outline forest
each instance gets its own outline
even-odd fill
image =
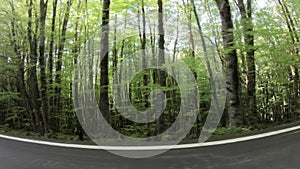
[[[87,127],[81,123],[96,123],[91,109],[99,109],[105,121],[117,131],[127,136],[136,137],[150,137],[164,132],[179,118],[193,121],[192,126],[180,124],[188,133],[186,137],[190,139],[198,138],[207,121],[212,123],[222,129],[239,130],[255,130],[298,121],[300,117],[299,95],[300,91],[299,71],[300,61],[300,1],[295,0],[151,0],[19,0],[2,0],[0,7],[0,126],[1,130],[13,130],[37,134],[44,137],[57,138],[61,135],[73,136],[80,140],[88,139],[86,132]]]

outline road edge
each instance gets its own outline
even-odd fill
[[[212,146],[220,145],[229,144],[247,141],[273,136],[282,134],[298,130],[300,129],[300,125],[292,127],[288,128],[270,132],[259,134],[237,138],[221,140],[217,141],[213,141],[201,143],[193,143],[187,144],[173,145],[151,146],[135,146],[137,147],[131,146],[107,146],[89,145],[75,144],[61,143],[46,141],[45,141],[23,138],[13,136],[9,136],[2,134],[0,134],[0,138],[16,141],[27,143],[30,143],[42,145],[53,146],[67,148],[89,149],[96,150],[106,150],[125,151],[146,150],[154,150],[173,149],[177,149],[194,148]]]

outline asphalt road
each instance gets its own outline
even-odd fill
[[[144,159],[132,159],[117,156],[103,150],[88,150],[82,149],[57,147],[14,141],[0,138],[0,169],[300,169],[300,130],[283,134],[260,139],[230,144],[205,147],[172,150],[155,157]]]

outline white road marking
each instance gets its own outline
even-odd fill
[[[149,150],[153,150],[174,149],[178,149],[191,148],[204,147],[211,146],[228,144],[241,142],[268,137],[285,133],[295,131],[300,129],[300,125],[293,127],[279,130],[261,134],[249,136],[242,137],[233,139],[229,139],[217,141],[208,142],[200,143],[185,144],[175,145],[150,146],[135,146],[137,147],[131,146],[106,146],[88,145],[72,144],[60,143],[45,141],[35,140],[16,137],[9,136],[1,134],[0,133],[0,138],[2,138],[17,141],[28,143],[32,143],[36,144],[52,146],[68,148],[92,149],[95,150],[112,150],[119,151],[117,150],[124,151]]]

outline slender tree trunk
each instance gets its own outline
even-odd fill
[[[103,0],[102,19],[102,28],[101,47],[101,62],[100,66],[101,70],[100,76],[100,88],[101,86],[100,93],[100,110],[104,117],[108,122],[109,123],[110,119],[109,100],[108,92],[109,79],[108,72],[109,42],[109,24],[110,4],[110,0]]]
[[[242,118],[240,113],[239,110],[239,97],[238,93],[239,89],[239,83],[238,62],[236,50],[235,48],[234,50],[234,36],[232,30],[234,29],[233,24],[231,17],[231,13],[229,1],[227,0],[214,0],[217,4],[219,11],[221,19],[222,25],[222,34],[224,46],[224,49],[226,53],[226,75],[227,107],[229,119],[229,125],[230,127],[234,127],[238,126],[242,124],[241,118]]]
[[[18,93],[20,93],[22,100],[21,98],[20,105],[23,107],[27,110],[29,118],[32,117],[28,111],[32,110],[32,107],[31,107],[29,98],[28,93],[26,88],[25,79],[24,74],[25,76],[25,66],[24,57],[19,51],[19,47],[16,40],[17,36],[16,26],[15,17],[12,17],[11,26],[11,45],[14,49],[14,51],[18,57],[17,58],[17,62],[16,60],[18,67],[17,78],[18,80],[15,85],[16,85],[16,89]],[[14,2],[13,0],[10,2],[11,10],[13,16],[17,16],[15,14],[15,7]],[[35,120],[31,119],[31,124],[33,128],[33,130],[37,130],[33,127],[35,127],[35,124],[32,124],[34,121]]]
[[[77,11],[77,15],[75,23],[74,34],[74,46],[72,52],[74,56],[74,58],[73,62],[75,67],[77,66],[78,62],[78,58],[80,50],[80,43],[79,32],[81,32],[78,27],[79,27],[80,11],[81,5],[81,1],[79,0],[78,2]],[[84,132],[82,127],[78,119],[76,117],[76,133],[78,136],[79,140],[83,141],[84,139]],[[74,90],[75,92],[71,94],[75,99],[74,98],[75,105],[79,105],[78,95],[79,87],[78,82],[73,82],[74,84]],[[75,71],[75,79],[76,81],[79,77],[79,73],[77,69]],[[78,109],[77,112],[80,111],[79,114],[82,113],[81,109]]]
[[[209,54],[208,52],[206,43],[205,38],[200,21],[197,10],[196,6],[194,2],[194,0],[191,0],[191,5],[192,3],[193,10],[196,20],[198,28],[198,31],[201,39],[202,45],[202,46],[204,53],[205,61],[209,76],[210,83],[212,90],[212,96],[214,100],[216,103],[211,107],[216,107],[216,109],[212,111],[218,112],[222,111],[224,111],[220,109],[218,101],[216,87],[217,89],[215,82],[213,71],[211,66],[211,62],[214,62],[216,56],[212,56],[211,58],[207,58],[207,57]],[[199,121],[198,123],[200,123]]]
[[[164,25],[163,18],[164,20],[163,9],[163,2],[162,0],[158,0],[158,32],[159,36],[158,43],[158,67],[161,67],[164,63],[165,65],[165,49],[164,44],[165,46],[164,31]],[[167,86],[166,85],[166,74],[164,71],[160,70],[158,74],[158,81],[161,87]],[[157,134],[161,132],[163,128],[163,114],[158,118],[157,123]]]
[[[48,102],[48,122],[50,129],[53,129],[52,126],[55,126],[54,112],[53,111],[54,106],[53,87],[52,88],[53,82],[53,57],[55,52],[54,50],[54,46],[55,42],[54,41],[56,21],[57,6],[58,0],[54,0],[53,2],[52,19],[51,28],[50,43],[49,48],[48,67],[48,95],[49,93]]]
[[[217,50],[217,52],[223,64],[224,58],[222,58],[221,50],[220,48],[220,44],[219,40],[221,36],[218,30],[218,25],[214,17],[212,16],[214,15],[210,6],[207,4],[208,5],[204,5],[204,9],[207,11],[209,20],[213,27],[212,30],[212,35],[214,38],[214,43]],[[197,20],[199,20],[198,18]]]
[[[64,16],[61,34],[58,50],[56,66],[56,75],[55,80],[56,84],[55,91],[55,100],[54,102],[56,107],[54,111],[55,111],[56,114],[59,114],[61,111],[62,104],[61,103],[61,84],[62,80],[61,78],[62,62],[62,58],[65,44],[66,38],[67,27],[69,19],[70,13],[70,9],[72,5],[72,0],[68,0],[67,3],[66,11]],[[56,123],[55,126],[53,126],[54,131],[59,131],[59,118],[55,118]]]
[[[280,5],[286,22],[291,39],[293,47],[292,46],[291,52],[298,56],[300,56],[299,46],[300,40],[298,33],[295,26],[295,22],[291,15],[291,14],[287,6],[285,1],[281,0],[278,0],[279,5]],[[293,64],[293,65],[290,66],[292,78],[290,79],[293,81],[293,85],[291,87],[293,91],[293,96],[290,108],[291,113],[295,115],[295,111],[299,108],[298,103],[299,89],[300,85],[299,74],[297,66]],[[294,61],[293,57],[292,60]]]
[[[140,37],[141,41],[142,59],[142,66],[144,70],[145,70],[147,66],[146,51],[146,20],[145,11],[144,0],[142,0],[142,4],[141,8],[142,14],[142,30],[140,34],[142,35]],[[147,87],[149,82],[149,76],[146,74],[144,74],[143,77],[143,81],[144,91],[142,94],[143,96],[144,108],[145,109],[149,108],[149,104],[148,99],[149,95],[147,91]],[[148,123],[146,124],[147,130],[147,136],[150,136],[150,123]],[[149,121],[150,117],[149,113],[148,112],[146,119],[147,117],[147,121]]]
[[[194,58],[195,56],[195,46],[194,37],[192,29],[192,8],[190,7],[191,3],[190,5],[189,1],[185,2],[185,0],[182,0],[184,7],[185,15],[187,16],[185,16],[187,20],[188,24],[187,22],[189,33],[189,38],[190,46],[189,53],[190,57]],[[195,77],[196,77],[196,73],[194,72]]]
[[[48,110],[47,88],[46,68],[45,57],[45,31],[46,17],[48,0],[45,3],[44,0],[40,0],[40,37],[39,52],[39,56],[40,76],[40,81],[41,87],[40,91],[41,101],[41,110],[43,122],[43,132],[46,136],[47,132],[47,122],[46,118]]]
[[[125,39],[122,40],[122,44],[121,46],[119,58],[122,60],[124,57],[125,43]],[[122,129],[126,123],[126,119],[121,115],[119,115],[119,128]],[[122,80],[122,73],[124,68],[122,64],[120,66],[120,70],[118,76],[118,84],[121,84]],[[121,98],[123,100],[124,97],[119,88],[118,89],[118,98]],[[127,25],[127,18],[125,18],[124,23],[124,30],[126,29]],[[122,106],[125,106],[126,104],[125,102],[124,104],[122,100]],[[125,87],[124,91],[128,90],[127,89],[127,87]]]
[[[252,125],[252,123],[256,123],[258,119],[258,116],[256,110],[256,79],[255,58],[254,40],[254,36],[252,18],[252,0],[247,0],[246,5],[245,5],[243,0],[238,0],[237,5],[239,9],[241,15],[243,28],[243,33],[246,49],[247,72],[247,97],[249,116],[247,121],[249,121]]]
[[[113,52],[112,56],[113,56],[112,60],[113,64],[113,75],[117,69],[118,59],[118,55],[117,40],[117,24],[114,25],[114,29],[113,44]],[[115,16],[115,22],[117,22],[118,18],[116,13]]]
[[[152,56],[152,65],[156,67],[157,65],[156,53],[155,42],[156,41],[155,34],[155,28],[152,28],[152,27],[149,23],[150,37],[151,52]],[[157,72],[159,72],[155,69],[153,70],[152,71],[152,75],[153,83],[156,84],[157,80]],[[155,27],[154,25],[153,27]]]
[[[40,122],[38,113],[39,107],[39,93],[36,66],[37,68],[37,42],[36,35],[32,35],[33,30],[32,26],[33,24],[32,19],[33,21],[33,2],[32,0],[28,1],[27,2],[29,6],[28,13],[28,18],[27,33],[29,44],[30,49],[29,66],[28,74],[29,82],[28,81],[29,86],[29,90],[31,94],[30,96],[31,100],[30,104],[32,105],[32,111],[34,119],[33,122],[36,130],[40,130]],[[40,132],[42,131],[37,131]]]

